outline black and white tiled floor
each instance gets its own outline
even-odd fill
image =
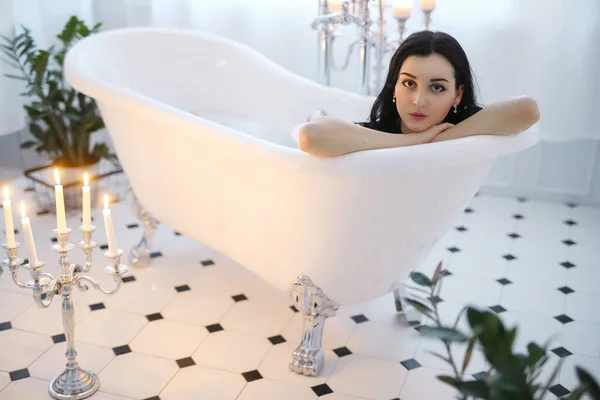
[[[364,304],[342,307],[337,316],[326,321],[324,340],[326,365],[321,377],[309,378],[287,371],[288,357],[300,341],[302,321],[287,297],[214,250],[163,225],[157,231],[153,264],[147,268],[132,268],[121,291],[110,298],[98,292],[75,293],[76,343],[81,366],[99,374],[102,386],[92,400],[152,399],[156,400],[219,399],[320,399],[335,400],[380,399],[425,400],[452,399],[454,392],[434,378],[449,368],[428,352],[441,350],[439,344],[419,337],[419,333],[396,313],[392,294]],[[493,309],[508,323],[521,326],[517,346],[522,349],[531,340],[541,343],[552,338],[552,364],[565,357],[566,361],[552,391],[559,396],[575,384],[574,365],[582,365],[600,379],[600,262],[600,209],[479,195],[420,270],[430,274],[441,258],[451,274],[444,279],[439,305],[444,319],[453,320],[465,303]],[[58,300],[48,309],[37,309],[29,293],[16,287],[5,271],[0,277],[0,400],[49,399],[47,383],[63,369],[65,344]],[[126,202],[112,206],[118,244],[125,249],[139,241],[142,229]],[[55,255],[50,248],[55,218],[50,214],[32,217],[39,258],[49,264],[48,271],[56,275]],[[103,275],[104,259],[100,250],[95,251],[91,276],[110,287],[111,280]],[[483,356],[475,355],[468,372],[475,376],[487,368]],[[104,232],[100,210],[96,210],[96,239],[104,245]],[[16,181],[11,189],[17,199],[34,194],[21,191],[22,182]],[[79,249],[72,251],[72,262],[83,262]],[[78,227],[77,219],[69,219],[69,226]]]

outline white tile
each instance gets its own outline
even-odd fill
[[[561,287],[565,286],[567,279],[567,269],[556,263],[549,263],[537,260],[526,261],[519,259],[508,263],[506,278],[516,284],[556,290]]]
[[[580,264],[596,265],[597,267],[600,259],[600,246],[597,245],[600,241],[600,226],[595,229],[577,228],[572,229],[571,240],[577,243],[574,245],[568,247],[568,257],[573,260],[572,262],[579,265]]]
[[[363,400],[366,398],[352,396],[343,394],[335,393],[331,393],[325,396],[327,396],[328,397],[323,397],[324,399],[329,400]]]
[[[245,388],[237,399],[240,400],[254,400],[275,399],[298,400],[310,400],[318,398],[314,391],[307,387],[305,387],[278,382],[266,379],[262,379],[256,381],[250,382]],[[327,399],[330,399],[331,395],[327,395]]]
[[[343,305],[338,309],[336,317],[330,320],[337,319],[348,318],[352,323],[352,321],[349,317],[357,315],[365,315],[370,320],[382,322],[396,322],[401,317],[401,313],[396,310],[394,294],[392,292],[372,300],[360,303],[349,305]]]
[[[114,358],[102,371],[99,375],[102,385],[102,390],[109,393],[135,398],[142,399],[158,395],[164,386],[169,382],[179,369],[175,361],[132,353],[128,353]]]
[[[525,352],[529,342],[535,342],[542,347],[549,342],[549,350],[561,346],[563,330],[563,324],[551,316],[542,316],[523,312],[509,310],[498,315],[507,328],[518,327],[514,347],[516,351]]]
[[[0,371],[0,391],[6,387],[11,381],[9,374],[6,372]]]
[[[577,355],[574,355],[567,357],[562,367],[560,375],[560,383],[566,388],[571,391],[580,384],[576,372],[576,367],[582,368],[592,375],[596,380],[597,382],[600,381],[600,358],[595,358]]]
[[[526,285],[514,284],[505,285],[502,295],[502,300],[500,304],[507,310],[528,313],[537,315],[553,317],[563,314],[565,310],[565,295],[561,292],[554,289],[540,288]]]
[[[451,373],[453,370],[450,364],[431,354],[432,352],[446,356],[449,354],[443,342],[440,340],[429,338],[423,338],[421,341],[414,359],[420,363],[423,367],[447,371]],[[469,364],[466,370],[467,373],[472,374],[480,372],[486,369],[487,362],[483,353],[480,349],[475,349],[472,354]],[[451,346],[452,355],[458,368],[462,367],[463,361],[465,357],[467,346],[466,344],[453,343]]]
[[[575,354],[591,357],[595,357],[600,358],[600,324],[577,321],[573,321],[564,326],[563,337],[563,347]]]
[[[566,296],[566,314],[574,320],[583,322],[600,323],[600,313],[598,310],[598,306],[600,303],[600,295],[596,295],[576,292]]]
[[[104,309],[88,313],[82,321],[75,327],[75,337],[82,342],[104,346],[111,348],[128,344],[141,330],[148,322],[146,318],[142,316],[111,309]]]
[[[474,304],[486,307],[498,304],[501,298],[502,286],[493,278],[487,279],[465,276],[456,276],[453,275],[445,277],[439,296],[445,301],[449,301],[464,304]]]
[[[387,399],[396,397],[400,391],[407,371],[399,362],[396,362],[353,354],[340,359],[327,382],[327,384],[334,392],[368,398],[379,399]]]
[[[114,295],[107,298],[104,302],[107,308],[121,310],[142,315],[146,315],[159,312],[178,294],[174,287],[167,287],[148,282],[130,282],[122,286],[119,292]]]
[[[193,400],[200,399],[223,400],[235,399],[245,386],[246,382],[241,374],[211,369],[197,365],[181,369],[177,374],[169,383],[160,395],[161,400]]]
[[[537,261],[551,263],[559,263],[567,259],[567,246],[561,242],[568,237],[547,236],[537,235],[526,238],[524,233],[523,238],[516,240],[513,244],[511,251],[512,254],[519,259],[526,261]]]
[[[448,375],[446,371],[427,368],[418,368],[408,372],[405,378],[405,382],[399,396],[403,400],[430,400],[455,399],[458,392],[454,388],[447,384],[440,381],[436,376]]]
[[[298,374],[288,369],[288,364],[293,352],[299,344],[297,343],[286,342],[272,347],[265,358],[259,366],[258,369],[263,377],[273,380],[298,385],[308,386],[310,387],[324,383],[331,373],[339,359],[337,355],[330,350],[324,349],[325,365],[319,376],[314,377],[310,377]]]
[[[259,365],[266,355],[272,346],[270,342],[266,337],[262,336],[245,335],[233,332],[223,331],[211,333],[204,341],[193,355],[194,361],[199,365],[228,371],[241,373],[251,371],[257,369]]]
[[[370,321],[359,324],[348,341],[347,347],[355,354],[390,360],[398,362],[414,358],[418,346],[421,339],[420,334],[412,328],[408,327],[382,323],[375,321]]]
[[[62,297],[58,296],[54,296],[52,303],[48,308],[39,308],[36,306],[29,308],[13,320],[12,324],[13,328],[19,329],[31,332],[44,334],[52,336],[64,333],[64,329],[62,315]],[[74,303],[75,324],[79,324],[90,311],[89,307]]]
[[[29,378],[12,382],[3,390],[0,393],[0,400],[47,400],[51,399],[48,393],[49,382],[35,378]]]
[[[107,393],[100,391],[99,391],[94,394],[93,399],[94,400],[125,400],[132,399],[129,397],[125,397]]]
[[[26,310],[34,305],[34,300],[32,295],[28,295],[27,291],[22,291],[23,294],[4,291],[0,290],[0,322],[7,322],[12,320]],[[9,279],[8,272],[6,277],[0,276],[0,280]]]
[[[567,274],[566,285],[577,292],[582,293],[593,294],[600,295],[600,268],[598,264],[579,264],[574,268],[567,269]]]
[[[328,349],[334,349],[345,346],[357,325],[353,320],[346,316],[335,316],[335,317],[326,318],[323,330],[323,336],[322,347]],[[283,331],[282,336],[288,341],[298,343],[302,340],[304,331],[303,327],[304,319],[301,313],[296,313],[293,318]]]
[[[243,293],[252,287],[257,282],[259,278],[249,271],[226,259],[220,262],[214,258],[215,265],[204,267],[201,266],[201,271],[190,284],[194,291],[216,294],[220,296],[231,296]]]
[[[509,251],[492,253],[482,252],[478,251],[467,251],[457,253],[451,257],[446,258],[443,265],[443,269],[450,271],[454,275],[467,278],[471,277],[483,279],[496,279],[504,277],[509,262],[501,256],[509,253]]]
[[[230,297],[206,292],[194,286],[194,290],[186,291],[178,294],[176,298],[169,303],[161,312],[164,318],[203,326],[211,325],[220,322],[225,314],[233,307],[235,301]]]
[[[52,342],[49,336],[12,329],[0,331],[0,353],[3,357],[0,357],[0,370],[10,372],[26,368],[35,360],[45,352],[52,344]]]
[[[208,335],[206,328],[177,321],[166,320],[162,319],[151,322],[140,332],[130,344],[132,351],[138,353],[176,360],[188,357],[197,349],[200,344]]]
[[[282,304],[275,304],[263,299],[250,299],[243,301],[237,302],[225,316],[221,322],[223,329],[240,333],[260,335],[268,337],[280,334],[292,318],[294,313],[290,308]]]
[[[63,372],[65,368],[66,362],[65,354],[66,350],[66,342],[53,345],[39,358],[28,368],[31,376],[50,381]],[[75,347],[77,354],[77,360],[81,368],[96,373],[100,372],[115,356],[112,349],[80,342],[76,342]]]
[[[580,206],[571,209],[572,219],[577,222],[577,227],[592,229],[598,229],[600,226],[600,207]]]

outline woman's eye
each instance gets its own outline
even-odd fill
[[[414,87],[414,82],[409,80],[402,82],[403,86],[411,88],[412,87]]]
[[[433,85],[432,87],[434,91],[438,92],[442,92],[446,90],[445,89],[444,86],[440,85]]]

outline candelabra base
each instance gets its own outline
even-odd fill
[[[78,400],[88,398],[98,391],[100,386],[100,382],[97,376],[93,373],[84,370],[79,367],[75,369],[67,369],[60,375],[51,381],[49,388],[49,393],[54,399],[63,400]]]

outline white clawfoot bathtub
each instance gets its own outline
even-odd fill
[[[69,51],[66,62],[66,79],[74,88],[96,99],[117,153],[137,199],[152,216],[180,232],[214,248],[283,291],[295,290],[297,303],[307,317],[305,339],[298,351],[308,358],[310,350],[319,350],[323,319],[333,314],[339,305],[362,302],[392,292],[428,256],[435,242],[447,232],[482,184],[494,162],[500,157],[529,148],[539,140],[536,127],[511,137],[480,136],[417,146],[366,151],[328,159],[315,158],[297,149],[291,131],[317,109],[350,121],[366,120],[374,99],[323,86],[294,74],[246,46],[224,38],[195,32],[152,28],[135,28],[103,32],[82,40]],[[295,371],[318,375],[319,354],[305,366],[295,353]],[[313,283],[325,293],[310,288]]]

